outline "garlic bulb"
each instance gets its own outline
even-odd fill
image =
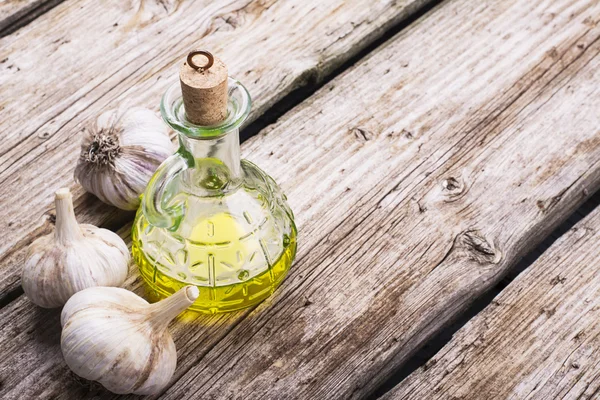
[[[124,110],[112,110],[105,112],[98,117],[94,126],[86,131],[82,143],[80,156],[75,172],[75,180],[87,190],[97,196],[101,201],[125,210],[135,210],[140,204],[139,198],[153,174],[162,161],[173,153],[173,145],[168,136],[168,128],[151,110],[139,107]]]
[[[128,272],[129,252],[125,243],[118,235],[108,230],[85,224],[78,225],[74,213],[71,193],[64,187],[55,193],[56,219],[55,233],[36,239],[29,247],[22,273],[22,286],[27,297],[37,305],[48,308],[61,307],[75,293],[83,289],[94,286],[119,286],[125,281]]]
[[[61,346],[64,358],[70,369],[80,377],[98,382],[111,391],[118,394],[156,394],[168,384],[176,368],[176,349],[171,336],[167,329],[168,323],[196,300],[199,294],[198,287],[188,285],[166,299],[154,304],[150,304],[139,296],[122,288],[100,287],[90,288],[77,293],[66,304],[61,315],[61,324],[63,328],[61,336]]]

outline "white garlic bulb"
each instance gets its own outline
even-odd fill
[[[92,286],[120,286],[127,278],[130,255],[127,246],[119,236],[111,231],[86,224],[78,224],[75,217],[71,194],[68,189],[64,188],[55,192],[56,219],[55,232],[37,239],[29,247],[22,273],[22,286],[27,297],[37,305],[47,308],[60,307],[76,292]]]
[[[125,210],[135,210],[140,204],[139,198],[158,166],[173,153],[173,145],[168,136],[168,130],[165,124],[150,110],[138,106],[123,111],[118,109],[107,111],[100,115],[91,129],[86,130],[81,147],[81,153],[75,172],[75,180],[87,190],[97,196],[101,201]]]
[[[167,329],[168,323],[196,300],[199,294],[198,288],[194,286],[187,286],[160,302],[151,304],[135,294],[122,288],[102,287],[90,288],[77,293],[66,304],[61,315],[62,332],[61,337],[61,348],[66,363],[73,372],[86,379],[99,382],[107,389],[118,394],[156,394],[168,384],[176,368],[176,349],[172,338]]]

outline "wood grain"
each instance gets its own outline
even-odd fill
[[[417,11],[431,0],[331,1],[224,0],[217,2],[206,0],[191,1],[123,0],[102,1],[82,0],[65,2],[21,30],[0,40],[0,85],[2,92],[0,103],[0,205],[0,227],[3,231],[3,239],[0,243],[0,294],[8,293],[19,286],[20,264],[24,247],[38,236],[50,230],[49,215],[54,190],[71,185],[75,200],[76,212],[82,221],[98,225],[121,226],[133,217],[84,196],[82,190],[74,185],[72,176],[78,154],[81,130],[104,110],[119,105],[142,105],[158,110],[159,101],[167,86],[177,81],[178,65],[190,50],[199,46],[209,49],[229,65],[230,74],[242,80],[254,98],[253,119],[294,89],[318,81],[389,29]]]
[[[595,399],[600,397],[600,364],[597,356],[600,349],[600,274],[598,267],[600,263],[600,207],[581,221],[551,247],[529,268],[496,297],[488,307],[456,333],[454,338],[427,363],[385,396],[384,399],[544,399]]]
[[[446,2],[362,62],[326,85],[322,90],[243,146],[244,156],[260,165],[281,184],[296,214],[299,228],[299,257],[280,291],[253,310],[219,316],[196,316],[174,327],[179,360],[174,383],[162,398],[362,398],[369,394],[420,346],[476,298],[503,277],[512,265],[572,212],[600,183],[600,89],[600,28],[600,6],[592,0],[476,2],[459,0]],[[44,314],[21,297],[0,311],[3,341],[0,345],[1,396],[9,398],[23,394],[43,398],[83,398],[87,390],[72,379],[60,357],[56,316]],[[139,290],[133,274],[128,287]],[[103,390],[87,394],[110,398]]]

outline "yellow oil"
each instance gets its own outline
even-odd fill
[[[283,252],[272,262],[267,261],[272,258],[265,254],[266,250],[263,240],[249,240],[248,228],[244,226],[228,212],[221,212],[215,215],[195,221],[187,232],[186,243],[190,243],[181,259],[189,257],[187,273],[171,271],[166,267],[149,259],[140,248],[140,233],[148,227],[148,223],[143,220],[134,226],[132,251],[134,259],[146,284],[151,298],[163,298],[190,284],[196,285],[201,293],[191,309],[195,311],[210,313],[226,312],[242,309],[258,303],[271,295],[284,279],[294,258],[296,250],[296,231],[293,226],[290,235],[282,235]],[[240,264],[258,266],[252,270],[238,268]],[[263,266],[260,262],[256,262],[259,258],[266,261]],[[204,271],[194,276],[195,271]]]

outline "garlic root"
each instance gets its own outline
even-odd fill
[[[94,286],[120,286],[127,278],[130,255],[127,246],[119,236],[108,230],[85,224],[79,225],[76,220],[73,208],[72,197],[68,189],[64,188],[55,192],[56,222],[54,233],[36,239],[30,246],[26,256],[22,274],[22,286],[27,297],[37,305],[47,308],[60,307],[75,293],[83,289]]]
[[[118,394],[157,394],[169,383],[176,366],[176,349],[171,336],[167,329],[168,323],[196,300],[199,294],[198,288],[194,286],[187,286],[160,302],[151,304],[135,294],[122,288],[102,287],[89,288],[75,294],[66,304],[61,315],[61,322],[63,329],[61,336],[61,346],[64,358],[70,369],[80,377],[98,382],[111,391]]]
[[[173,153],[173,145],[169,137],[166,125],[150,110],[138,106],[125,110],[109,110],[100,115],[93,126],[85,132],[82,142],[80,156],[75,172],[75,180],[83,186],[85,190],[97,196],[101,201],[125,210],[135,210],[140,204],[139,198],[158,166]]]

